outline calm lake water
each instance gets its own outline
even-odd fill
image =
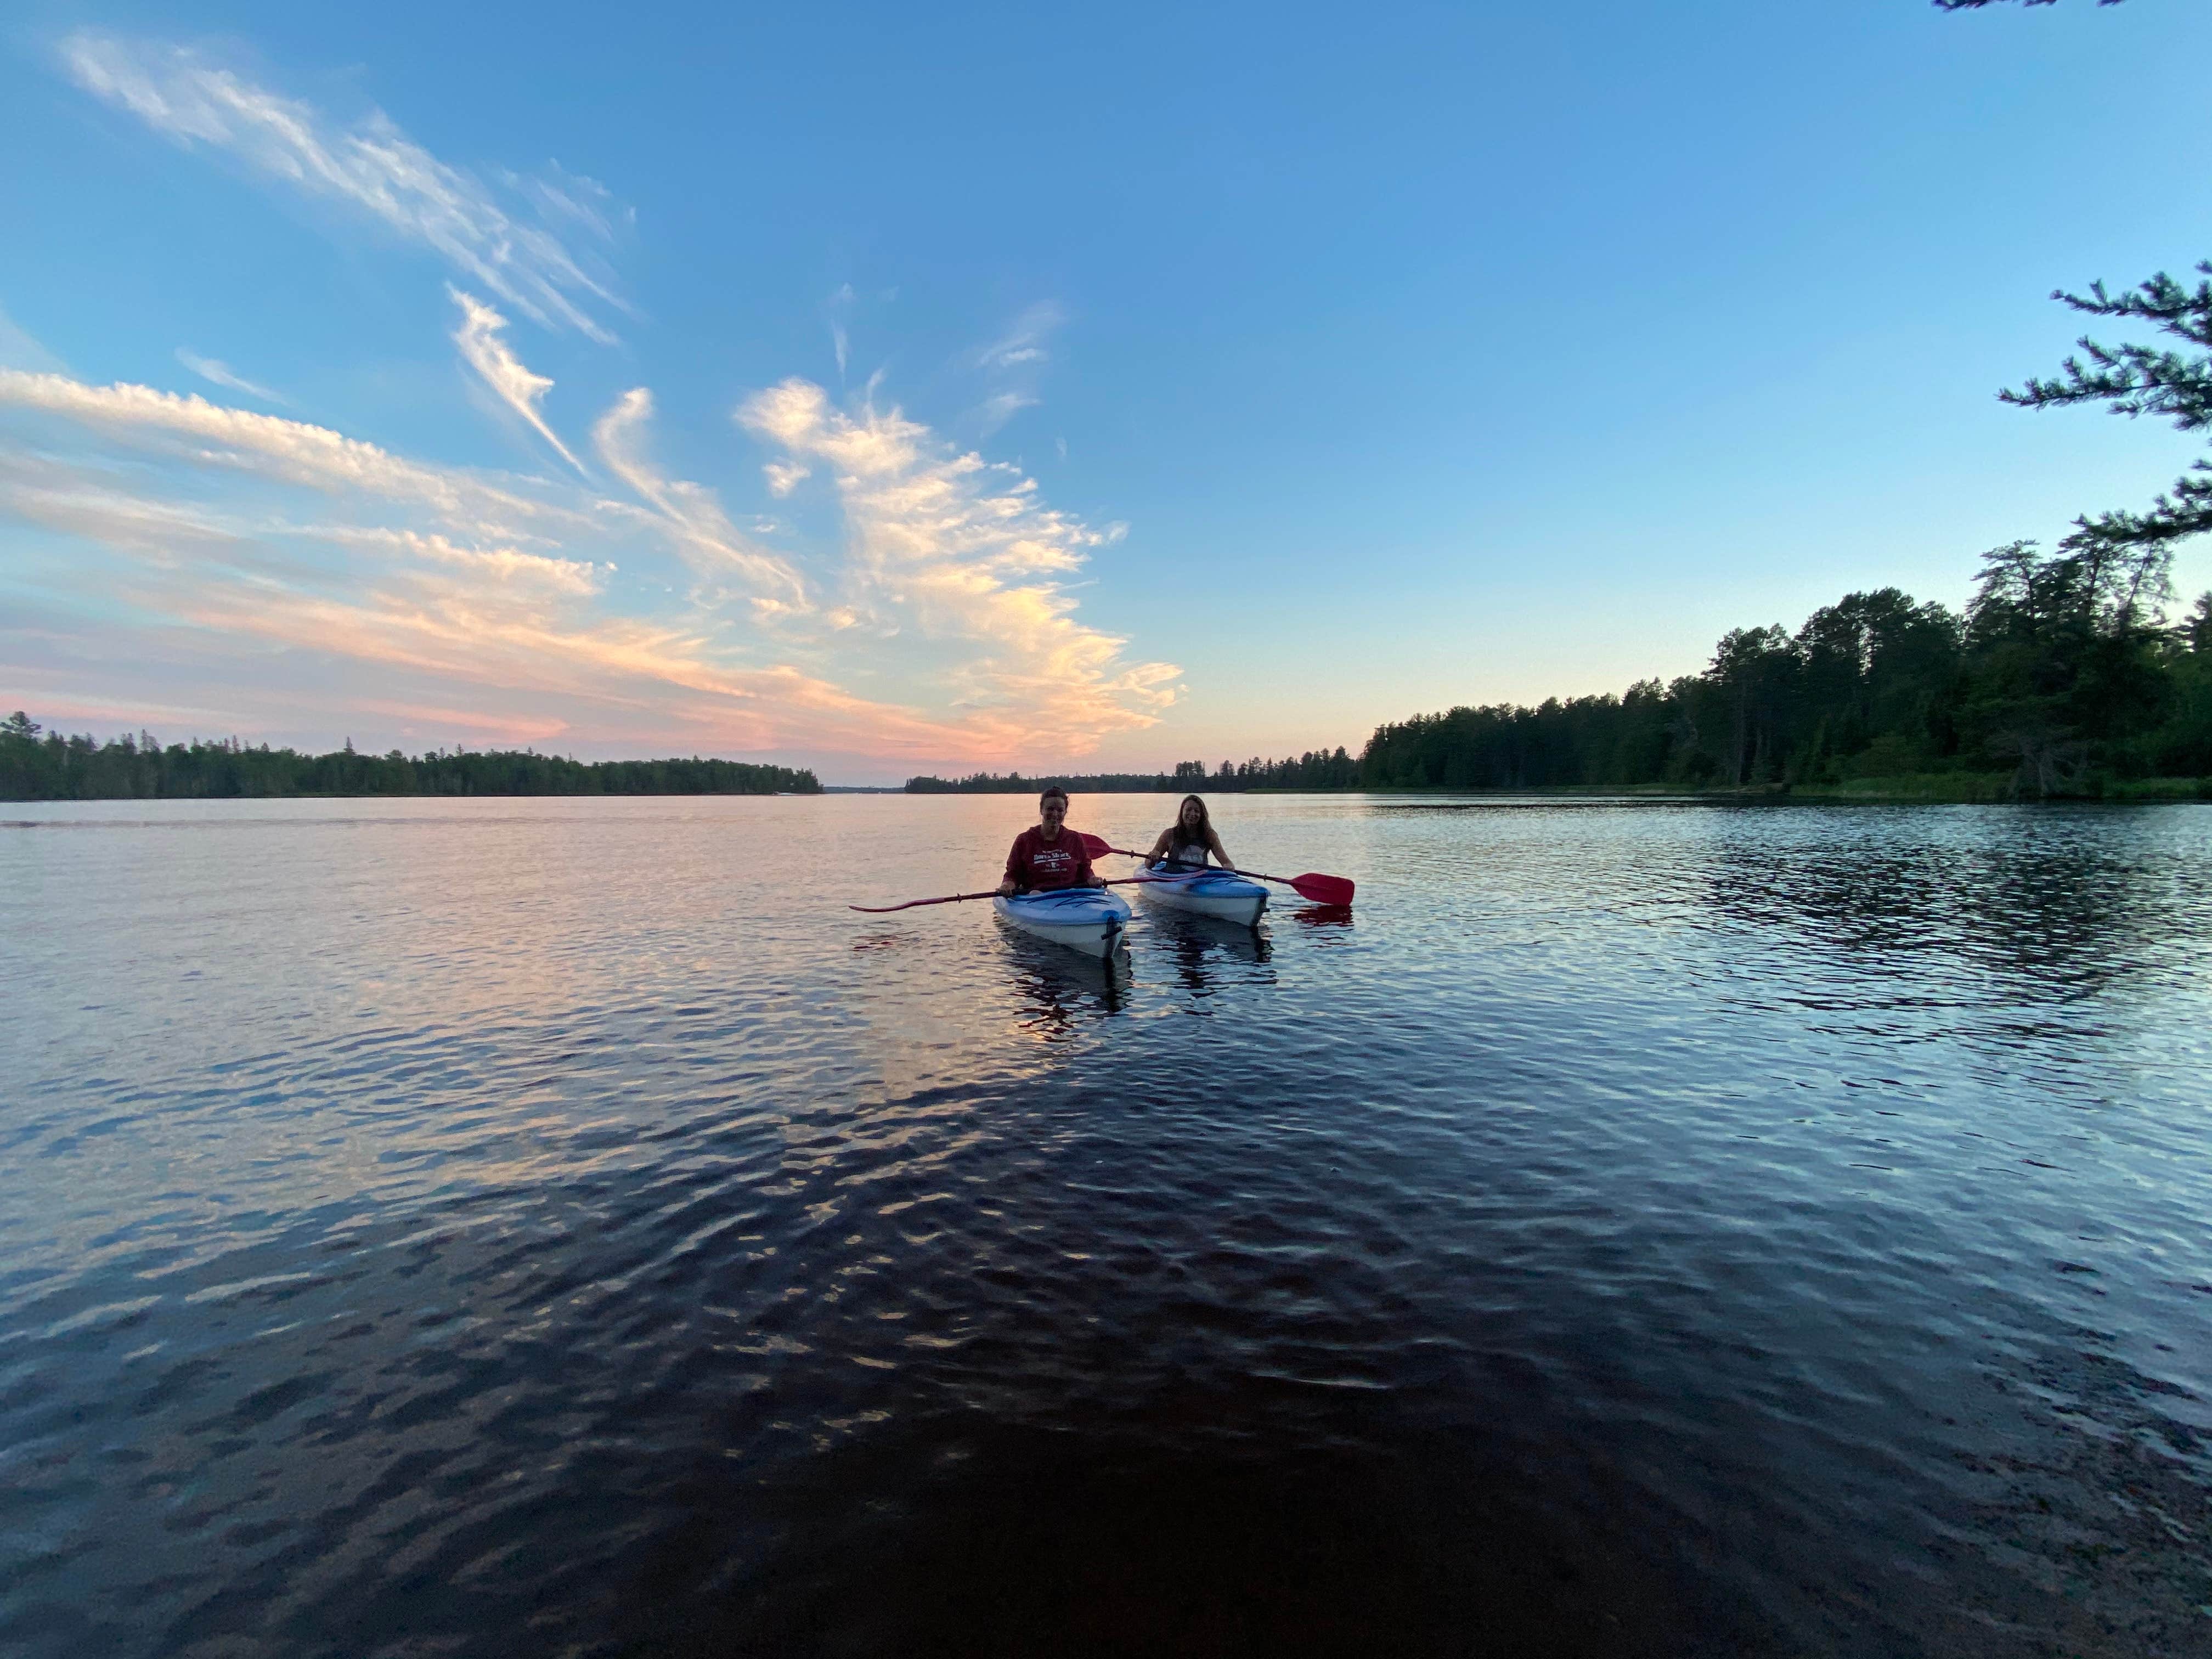
[[[2204,1654],[2212,1643],[2212,809],[1774,808],[1220,797],[1224,839],[1251,866],[1356,877],[1355,912],[1273,911],[1258,935],[1140,908],[1119,972],[1006,932],[980,903],[863,917],[842,907],[988,886],[1027,800],[889,798],[0,805],[0,1646],[25,1656],[817,1653]],[[1079,797],[1072,822],[1127,846],[1165,825],[1171,798]]]

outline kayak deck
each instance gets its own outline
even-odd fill
[[[1171,868],[1146,870],[1139,880],[1139,890],[1149,902],[1246,926],[1255,925],[1267,904],[1267,889],[1259,884],[1223,870],[1206,868],[1176,870]]]
[[[994,910],[1002,921],[1029,933],[1091,956],[1106,957],[1121,942],[1131,914],[1128,904],[1117,895],[1103,889],[1078,888],[1055,891],[994,896]]]

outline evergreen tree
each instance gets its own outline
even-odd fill
[[[2109,347],[2085,336],[2077,343],[2082,356],[2066,358],[2058,378],[2030,380],[2019,391],[2003,390],[2000,398],[2021,407],[2040,409],[2098,402],[2130,418],[2148,414],[2170,418],[2179,430],[2196,433],[2212,426],[2212,279],[2190,289],[2162,272],[2116,297],[2096,282],[2086,296],[2057,290],[2052,296],[2079,312],[2099,317],[2141,319],[2197,349],[2187,352],[2136,342]],[[2077,530],[2061,545],[2075,550],[2113,556],[2162,547],[2174,540],[2212,529],[2212,460],[2203,459],[2144,513],[2116,511],[2076,520]],[[2199,275],[2212,278],[2212,260],[2198,264]]]
[[[2212,652],[2212,591],[2200,596],[2194,609],[2180,630],[2181,635],[2191,651],[2199,653]]]
[[[437,752],[410,760],[396,749],[385,755],[360,754],[350,746],[320,757],[243,744],[238,738],[161,746],[150,733],[125,734],[102,744],[88,735],[40,734],[40,726],[21,712],[0,723],[0,799],[258,797],[301,795],[481,795],[818,793],[819,783],[811,771],[717,760],[580,763],[528,752]]]

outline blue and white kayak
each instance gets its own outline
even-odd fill
[[[1138,889],[1151,902],[1249,927],[1255,924],[1267,904],[1267,890],[1261,884],[1223,870],[1208,868],[1179,869],[1164,867],[1144,871]]]
[[[1106,889],[1077,888],[994,898],[994,910],[1005,921],[1028,933],[1091,956],[1106,957],[1121,943],[1132,912],[1125,899]]]

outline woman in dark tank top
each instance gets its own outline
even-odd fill
[[[1176,823],[1159,836],[1146,860],[1155,866],[1165,862],[1186,866],[1206,866],[1210,854],[1214,863],[1229,867],[1232,863],[1212,826],[1206,806],[1200,798],[1193,793],[1182,799]]]

